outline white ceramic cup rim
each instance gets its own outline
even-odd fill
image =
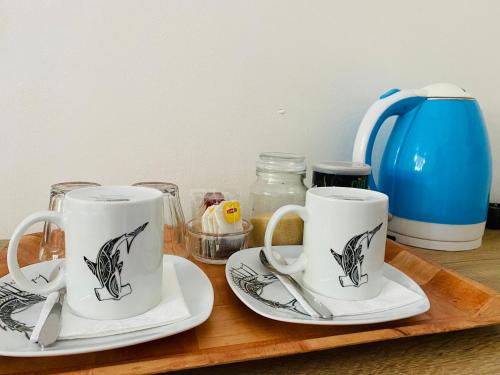
[[[386,194],[372,190],[347,187],[341,187],[330,186],[326,187],[315,187],[308,189],[307,194],[321,200],[328,202],[335,202],[335,204],[362,205],[373,204],[388,200],[388,196]],[[334,195],[342,196],[343,195],[355,198],[370,198],[360,200],[342,199],[338,198]],[[336,194],[332,195],[332,193]]]
[[[103,186],[93,186],[76,189],[66,194],[65,199],[73,200],[81,204],[106,205],[123,205],[138,204],[160,198],[163,196],[162,192],[157,189],[139,186],[117,185],[107,185]],[[133,200],[98,200],[86,199],[85,196],[89,196],[92,194],[129,194],[136,195]]]

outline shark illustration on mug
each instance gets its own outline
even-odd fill
[[[332,249],[329,250],[339,265],[340,265],[346,276],[339,276],[339,281],[342,287],[352,286],[357,287],[368,282],[368,275],[362,273],[362,264],[365,256],[361,254],[363,249],[363,241],[366,240],[366,249],[369,249],[372,238],[382,227],[382,222],[374,228],[374,229],[355,236],[350,239],[345,246],[341,254],[337,253]]]
[[[84,260],[90,270],[96,277],[102,286],[94,289],[96,296],[99,301],[108,300],[119,300],[125,296],[132,293],[132,286],[128,283],[122,284],[121,274],[123,267],[123,260],[120,260],[120,254],[122,254],[122,250],[126,250],[127,254],[129,254],[132,244],[137,235],[145,229],[149,222],[146,223],[131,231],[108,241],[101,247],[97,255],[96,262],[93,262],[84,256]]]

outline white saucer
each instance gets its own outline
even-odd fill
[[[387,311],[347,316],[339,316],[327,320],[310,317],[285,288],[260,262],[258,255],[261,247],[237,251],[228,259],[225,271],[227,280],[231,288],[238,298],[248,307],[255,312],[267,318],[291,323],[325,325],[355,325],[377,323],[396,320],[418,315],[427,311],[430,307],[430,303],[427,297],[419,285],[399,270],[386,263],[384,267],[384,277],[402,285],[418,294],[424,298],[413,303]],[[302,246],[276,246],[272,248],[286,258],[297,258],[302,250]],[[254,280],[262,281],[262,283],[247,283],[248,287],[243,289],[235,282],[241,274],[238,269],[242,270],[242,265],[245,269],[245,275],[252,273],[256,276]]]
[[[177,275],[185,301],[191,314],[190,318],[177,322],[159,327],[111,336],[95,338],[66,340],[59,341],[43,350],[36,343],[30,343],[28,337],[39,316],[45,297],[21,291],[17,294],[9,293],[5,288],[6,283],[13,285],[11,278],[7,275],[0,279],[0,356],[35,357],[54,356],[85,353],[105,350],[133,345],[173,335],[188,330],[201,324],[208,319],[212,310],[214,299],[213,288],[208,278],[203,271],[190,261],[178,256],[165,255],[165,258],[175,266]],[[59,261],[52,261],[39,263],[23,268],[23,272],[35,282],[45,282],[53,268]],[[21,299],[25,300],[25,306],[22,305]],[[9,328],[17,326],[18,330]],[[11,291],[11,287],[6,287]]]

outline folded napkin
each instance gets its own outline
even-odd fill
[[[84,318],[76,315],[71,312],[66,302],[63,305],[61,320],[62,324],[61,331],[58,340],[65,340],[108,336],[141,330],[160,326],[173,323],[191,317],[176,276],[175,266],[164,258],[163,262],[162,300],[159,305],[140,315],[126,319],[110,320],[96,320]],[[41,328],[50,310],[58,297],[57,293],[52,293],[47,299],[42,309],[40,316],[29,341],[36,342]]]
[[[400,284],[384,277],[382,290],[378,296],[370,299],[358,301],[353,301],[337,299],[326,297],[311,291],[317,299],[327,307],[334,316],[353,316],[381,312],[396,309],[416,302],[425,300],[422,296]],[[286,289],[293,295],[309,314],[314,315],[315,313],[289,283],[283,283]],[[294,274],[293,276],[296,281],[304,287],[302,278],[302,274]],[[287,258],[286,263],[293,263],[294,259]]]

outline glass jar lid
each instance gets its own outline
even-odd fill
[[[359,175],[363,176],[365,175],[369,175],[371,171],[371,167],[366,164],[357,162],[335,161],[327,162],[323,162],[317,163],[313,165],[313,171],[327,174],[350,175]]]
[[[305,157],[297,154],[274,152],[265,152],[260,154],[257,160],[256,165],[257,172],[281,173],[306,174],[306,168]]]

